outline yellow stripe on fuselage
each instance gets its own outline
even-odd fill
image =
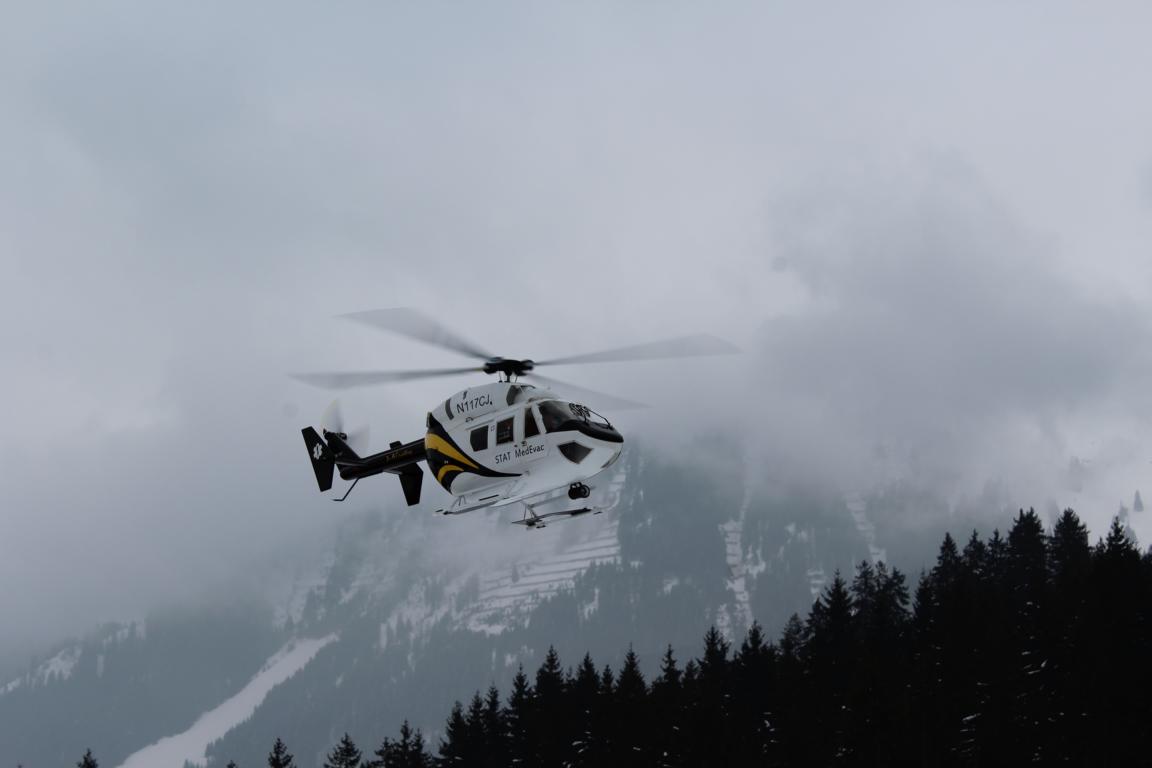
[[[460,467],[450,464],[446,464],[441,466],[437,474],[437,482],[442,483],[444,475],[451,471],[456,471],[463,472],[464,470]]]
[[[477,464],[461,453],[457,448],[447,441],[436,434],[428,433],[425,438],[425,446],[426,450],[435,450],[448,457],[454,459],[471,468],[477,468]]]

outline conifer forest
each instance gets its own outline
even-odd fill
[[[1152,667],[1147,656],[1152,638],[1152,550],[1142,556],[1130,532],[1116,519],[1106,537],[1093,544],[1075,512],[1066,510],[1048,533],[1035,511],[1019,512],[1006,536],[972,534],[963,544],[946,534],[933,567],[914,580],[882,563],[861,562],[852,575],[837,574],[804,617],[795,615],[772,637],[757,623],[735,644],[714,628],[706,630],[698,657],[678,660],[670,645],[658,672],[647,680],[630,649],[619,669],[599,665],[589,654],[569,665],[552,649],[537,670],[519,670],[509,691],[478,691],[455,704],[435,745],[404,722],[396,736],[362,749],[345,733],[326,756],[325,768],[424,768],[428,766],[769,766],[988,766],[1067,765],[1135,766],[1152,764]],[[289,752],[290,733],[271,746],[268,767],[306,766]]]

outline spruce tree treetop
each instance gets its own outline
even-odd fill
[[[974,529],[963,551],[963,558],[965,566],[969,572],[978,577],[982,577],[986,568],[987,548],[983,541],[980,537],[978,532]]]
[[[704,641],[705,645],[703,655],[700,662],[701,673],[705,678],[722,676],[725,670],[730,648],[729,643],[714,625],[705,635]]]
[[[758,621],[754,620],[751,626],[748,630],[738,652],[738,657],[746,662],[750,659],[758,657],[765,650],[765,644],[762,629]]]
[[[1080,578],[1086,568],[1090,558],[1090,550],[1087,529],[1071,509],[1065,509],[1055,524],[1049,543],[1049,565],[1055,578],[1059,580],[1067,578]]]
[[[417,728],[414,732],[408,721],[404,720],[400,729],[400,738],[396,741],[385,738],[380,748],[374,753],[378,759],[364,764],[364,768],[431,768],[433,760],[426,750],[422,734]]]
[[[286,746],[278,736],[275,742],[272,749],[267,758],[267,762],[268,768],[296,768],[293,755],[288,752]]]
[[[1130,565],[1139,560],[1139,553],[1133,536],[1128,528],[1118,517],[1114,517],[1110,526],[1108,534],[1099,548],[1106,561],[1118,564]]]
[[[98,768],[98,763],[89,748],[85,753],[80,762],[77,763],[77,768]]]
[[[356,743],[345,732],[340,741],[328,755],[328,759],[324,761],[324,768],[361,768],[361,751],[357,750]]]
[[[669,644],[662,658],[661,665],[660,676],[655,683],[674,689],[679,687],[682,674],[678,667],[673,652],[672,644]]]
[[[362,754],[348,734],[345,733],[339,743],[328,755],[323,768],[361,768],[361,760]]]
[[[590,701],[598,693],[600,685],[599,675],[590,654],[586,653],[570,685],[571,689],[581,701]]]
[[[945,588],[954,583],[960,572],[961,566],[961,560],[957,546],[950,533],[946,533],[938,554],[937,563],[931,573],[936,587]]]
[[[463,707],[460,701],[456,701],[452,709],[445,727],[445,733],[440,746],[440,756],[445,762],[462,761],[470,751],[469,730]]]
[[[646,683],[640,670],[637,657],[631,645],[625,657],[625,662],[616,683],[616,693],[620,700],[626,702],[634,702],[643,699],[647,691]]]
[[[552,701],[562,693],[564,685],[564,676],[558,653],[553,646],[549,646],[548,652],[543,663],[536,673],[535,686],[535,691],[538,699]]]
[[[806,636],[806,627],[798,614],[793,613],[786,623],[781,636],[780,645],[781,654],[789,659],[798,658],[803,648]]]

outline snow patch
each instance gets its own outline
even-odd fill
[[[333,634],[322,638],[291,641],[266,661],[263,667],[242,690],[213,709],[201,715],[189,729],[177,735],[168,737],[138,751],[121,764],[121,768],[178,768],[186,762],[201,763],[206,761],[205,751],[208,745],[222,737],[232,728],[250,718],[272,688],[285,681],[309,663],[321,649],[338,638]]]
[[[44,686],[55,680],[67,680],[71,675],[82,654],[81,646],[75,645],[65,648],[41,664],[33,671],[19,678],[12,680],[0,688],[0,697],[23,686],[31,688]]]

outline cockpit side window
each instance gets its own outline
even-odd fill
[[[548,433],[559,431],[564,424],[572,418],[570,413],[565,406],[558,402],[554,401],[542,402],[539,407],[545,430]]]
[[[539,435],[539,429],[532,408],[528,406],[524,413],[524,438],[527,439]]]

